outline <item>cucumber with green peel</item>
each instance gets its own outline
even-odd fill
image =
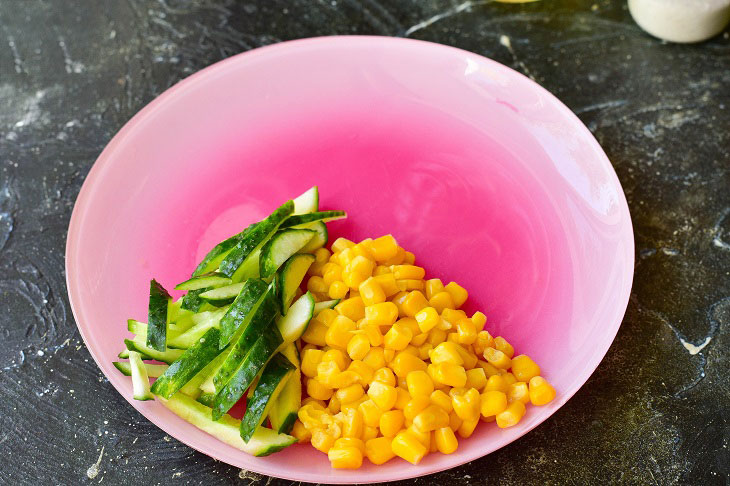
[[[322,310],[327,309],[333,309],[340,301],[340,299],[332,299],[334,300],[329,300],[315,303],[314,308],[314,316],[318,315]]]
[[[162,375],[169,365],[166,365],[143,363],[148,377],[151,378],[156,378]],[[131,376],[131,362],[114,362],[112,363],[124,376]],[[145,359],[145,357],[140,355],[141,359]],[[128,354],[130,352],[127,350]]]
[[[275,279],[277,288],[277,295],[279,296],[282,314],[286,314],[289,307],[308,269],[315,260],[315,256],[308,254],[295,254],[288,259],[277,274]]]
[[[142,361],[140,353],[130,350],[129,356],[129,360],[133,389],[133,398],[136,400],[145,401],[154,399],[154,398],[150,391],[150,387],[149,378],[147,374],[146,369]]]
[[[133,340],[125,339],[124,344],[130,352],[128,356],[130,357],[132,350],[145,356],[145,359],[149,359],[159,361],[170,364],[180,357],[185,350],[168,348],[162,352],[155,349],[147,347],[144,342],[138,342]]]
[[[214,288],[225,286],[230,284],[231,282],[230,278],[212,271],[211,273],[204,274],[192,277],[186,281],[182,282],[175,286],[175,290],[194,290]]]
[[[311,240],[315,233],[311,230],[290,228],[278,232],[262,247],[259,264],[259,273],[262,278],[267,278],[272,276],[286,260],[300,250]]]
[[[311,223],[316,221],[320,221],[324,223],[347,218],[347,215],[345,211],[333,210],[328,211],[322,211],[303,214],[294,214],[281,224],[281,229],[302,225],[307,223]]]
[[[176,336],[172,337],[168,340],[168,348],[187,349],[194,345],[206,332],[212,328],[218,328],[221,320],[228,308],[223,308],[215,311],[208,311],[196,314],[193,317],[194,325],[184,332]]]
[[[294,424],[298,417],[298,411],[301,406],[302,384],[301,380],[300,361],[299,353],[294,343],[291,343],[281,352],[296,368],[279,395],[273,403],[268,413],[268,417],[270,421],[272,429],[279,432],[288,434],[292,429]]]
[[[292,376],[296,368],[287,358],[278,352],[267,364],[256,387],[252,397],[247,403],[247,408],[241,423],[240,432],[244,442],[248,442],[257,428],[262,424],[273,404],[276,400],[288,381]]]
[[[310,292],[303,295],[289,308],[289,312],[284,316],[277,318],[276,325],[282,336],[284,343],[293,343],[304,334],[314,313],[315,304],[314,299]]]
[[[231,350],[231,346],[223,350],[220,354],[209,363],[189,381],[182,387],[180,391],[185,394],[194,398],[199,395],[204,388],[208,391],[206,392],[214,395],[216,391],[212,380],[214,376],[227,357]],[[211,386],[205,387],[209,380]]]
[[[312,253],[326,245],[328,241],[328,231],[325,223],[319,221],[299,226],[295,228],[308,229],[315,231],[315,234],[312,238],[300,251],[300,253]]]
[[[189,291],[182,297],[181,308],[190,312],[195,313],[200,311],[202,306],[205,304],[205,301],[198,296],[202,293],[208,289],[203,288]]]
[[[146,343],[146,339],[148,327],[149,324],[138,321],[132,319],[128,319],[127,323],[127,330],[135,334],[135,340],[142,341]],[[175,324],[168,324],[166,333],[168,340],[172,339],[177,336],[181,333]]]
[[[248,279],[243,283],[242,287],[220,322],[221,335],[219,347],[223,348],[228,344],[239,329],[246,327],[268,292],[268,286],[264,281],[257,279]]]
[[[238,283],[208,290],[200,294],[200,298],[212,305],[218,307],[230,304],[234,301],[244,287],[245,282],[240,282]]]
[[[192,276],[197,276],[216,270],[223,259],[238,242],[242,239],[244,235],[252,229],[257,223],[252,223],[245,229],[243,231],[228,238],[219,243],[213,248],[209,252],[197,266]]]
[[[259,427],[248,442],[244,442],[240,436],[240,421],[228,415],[224,415],[217,422],[211,419],[211,409],[192,398],[178,392],[168,400],[163,399],[159,400],[164,406],[183,419],[198,428],[210,434],[223,442],[244,452],[259,457],[266,456],[279,451],[297,442],[297,438],[284,434],[280,434],[266,427]]]
[[[236,271],[232,277],[232,281],[239,282],[249,278],[259,278],[259,264],[261,249],[261,247],[258,247],[248,256]]]
[[[293,215],[294,214],[298,215],[317,211],[319,206],[319,193],[317,185],[312,187],[299,196],[293,199],[294,209]]]
[[[208,407],[211,407],[215,398],[215,394],[209,393],[201,393],[196,399],[198,402]]]
[[[233,277],[236,272],[249,256],[257,249],[263,246],[266,241],[273,235],[284,220],[291,215],[294,209],[294,203],[290,200],[279,207],[269,216],[245,232],[240,241],[235,245],[221,262],[219,266],[219,272],[228,277]]]
[[[147,346],[158,351],[164,351],[166,347],[166,341],[167,319],[168,312],[167,308],[171,298],[168,292],[153,278],[150,282],[148,313],[148,326],[146,342]]]
[[[217,393],[214,402],[212,416],[213,420],[217,420],[225,414],[241,398],[256,376],[274,354],[283,341],[281,335],[275,325],[270,330],[259,337],[231,377]]]
[[[187,309],[183,309],[182,306],[183,296],[178,299],[173,301],[168,304],[168,310],[167,319],[168,325],[173,323],[177,324],[177,322],[189,316],[193,313]]]
[[[246,320],[240,327],[240,335],[234,343],[231,351],[226,360],[213,379],[217,390],[220,390],[228,381],[252,348],[255,342],[262,336],[270,332],[270,329],[274,328],[273,321],[278,311],[278,306],[273,287],[269,286],[255,309],[250,312],[250,316]]]
[[[169,367],[154,383],[151,389],[153,394],[168,398],[178,391],[199,372],[217,356],[219,355],[221,351],[218,346],[220,335],[220,331],[215,328],[211,328],[195,343],[186,350],[179,359],[172,363]]]

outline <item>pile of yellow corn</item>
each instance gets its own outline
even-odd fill
[[[317,251],[306,288],[319,300],[342,299],[333,309],[325,309],[313,318],[302,338],[301,371],[305,378],[307,398],[303,400],[293,432],[301,443],[309,442],[317,449],[327,454],[333,468],[359,468],[365,456],[374,464],[382,464],[396,456],[417,465],[428,452],[452,453],[458,448],[458,438],[470,437],[479,421],[494,422],[501,428],[516,425],[525,414],[525,404],[543,405],[555,398],[555,390],[540,374],[540,367],[526,355],[514,356],[514,348],[502,337],[493,337],[485,330],[486,316],[479,311],[469,317],[460,308],[468,298],[468,292],[454,281],[445,285],[438,279],[425,280],[425,269],[415,265],[415,255],[402,249],[391,235],[356,243],[340,237],[332,245],[332,252],[324,248]]]

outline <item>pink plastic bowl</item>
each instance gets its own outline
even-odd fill
[[[174,86],[135,116],[110,142],[90,172],[79,195],[69,227],[66,262],[69,296],[79,329],[94,359],[115,387],[137,410],[172,436],[207,455],[248,470],[297,481],[332,483],[363,483],[398,480],[440,471],[479,458],[517,439],[548,418],[584,384],[611,345],[626,308],[632,280],[634,247],[630,215],[620,184],[603,151],[582,123],[550,93],[517,72],[479,55],[435,44],[394,38],[330,37],[283,43],[239,55],[208,68]],[[400,244],[414,252],[428,275],[457,281],[469,290],[468,311],[483,310],[488,316],[487,330],[512,342],[518,352],[533,356],[559,393],[549,406],[530,407],[523,421],[508,430],[485,423],[451,455],[431,454],[417,467],[398,459],[377,468],[369,463],[354,471],[331,471],[327,457],[308,446],[295,446],[266,458],[253,458],[196,429],[157,403],[132,401],[132,383],[112,366],[127,334],[125,318],[146,319],[148,281],[153,276],[170,288],[187,277],[203,254],[216,242],[272,211],[279,203],[319,184],[322,208],[348,210],[348,220],[330,224],[332,239],[340,234],[356,240],[392,232]]]

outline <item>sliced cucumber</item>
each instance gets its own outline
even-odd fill
[[[295,344],[291,343],[281,352],[296,368],[276,400],[273,403],[268,414],[272,429],[281,433],[289,433],[298,417],[297,418],[298,411],[301,406],[302,385],[301,381],[300,360],[298,351]]]
[[[319,206],[319,192],[317,186],[314,186],[293,200],[294,208],[294,214],[303,214],[317,211]]]
[[[217,394],[213,406],[212,418],[216,421],[225,414],[243,395],[259,372],[274,354],[283,341],[281,335],[275,325],[271,326],[271,330],[263,334],[253,345],[232,376]]]
[[[262,247],[261,252],[259,266],[259,271],[261,278],[267,278],[272,276],[285,261],[300,250],[311,240],[315,233],[314,231],[303,229],[287,229],[277,233]]]
[[[153,278],[150,282],[148,313],[148,326],[146,342],[147,346],[158,351],[164,351],[166,347],[166,332],[167,326],[168,304],[171,300],[169,293]]]
[[[129,355],[134,351],[139,353],[149,359],[160,361],[170,364],[180,357],[184,351],[180,349],[174,349],[168,348],[164,351],[158,351],[152,348],[147,347],[144,343],[135,341],[133,340],[125,339],[124,342],[130,352]]]
[[[231,352],[215,376],[214,381],[217,390],[220,390],[228,381],[252,348],[255,342],[263,335],[268,334],[273,327],[272,322],[277,313],[278,308],[273,287],[269,286],[255,309],[251,311],[245,322],[240,327],[240,335],[232,346]]]
[[[198,265],[192,275],[192,276],[196,276],[213,271],[218,268],[219,264],[232,248],[242,239],[244,235],[252,229],[257,223],[252,223],[242,232],[232,236],[219,243],[212,249],[209,252]]]
[[[289,217],[281,226],[282,229],[314,222],[316,221],[320,221],[325,223],[331,221],[343,219],[347,219],[347,215],[345,211],[334,210],[330,211],[323,211],[304,214],[295,214]]]
[[[278,397],[296,368],[289,360],[280,353],[277,353],[269,362],[266,366],[256,387],[253,395],[247,403],[247,408],[241,423],[241,436],[245,442],[248,442],[257,428],[261,425],[268,414],[271,407]]]
[[[295,254],[287,260],[278,274],[276,279],[277,291],[280,300],[281,310],[282,314],[286,314],[291,303],[308,269],[315,260],[314,255],[304,254]]]
[[[257,247],[245,260],[234,274],[231,280],[238,282],[250,278],[259,278],[259,263],[261,251],[261,247]]]
[[[211,409],[191,398],[181,393],[177,393],[168,400],[160,399],[161,403],[175,414],[196,427],[212,435],[223,442],[254,456],[265,456],[279,451],[295,443],[298,439],[285,434],[279,434],[272,430],[264,427],[258,428],[247,444],[240,436],[240,421],[226,415],[214,422],[211,418]]]
[[[248,279],[244,283],[240,291],[226,313],[222,318],[220,324],[221,333],[220,344],[221,348],[225,347],[231,340],[238,330],[247,326],[264,297],[267,292],[268,286],[264,281],[257,279]]]
[[[315,222],[299,226],[296,228],[309,229],[315,231],[315,234],[312,239],[299,251],[303,253],[312,253],[318,249],[324,247],[328,241],[328,232],[326,224],[320,221]]]
[[[318,315],[322,310],[327,309],[333,309],[340,301],[340,299],[332,299],[334,300],[329,300],[315,303],[314,308],[314,316]]]
[[[175,290],[196,290],[210,288],[215,288],[231,284],[230,278],[214,272],[209,273],[193,277],[175,286]]]
[[[194,325],[183,333],[173,337],[168,340],[168,348],[187,349],[194,345],[209,329],[218,327],[221,320],[227,311],[227,308],[222,308],[214,311],[207,311],[196,314],[192,317]]]
[[[314,313],[315,302],[312,294],[308,292],[302,296],[289,308],[289,312],[284,316],[277,319],[276,323],[279,330],[285,343],[293,343],[303,335]]]
[[[202,288],[204,289],[199,289],[188,291],[182,298],[181,308],[188,311],[195,313],[200,311],[202,306],[205,304],[205,301],[198,296],[202,293],[208,289]]]
[[[211,407],[215,398],[215,394],[209,393],[202,393],[197,397],[197,401],[202,404],[208,407]]]
[[[147,374],[146,369],[139,353],[135,351],[130,351],[129,356],[129,360],[133,389],[133,399],[143,401],[154,399],[150,391],[150,387],[149,378]]]
[[[127,323],[128,323],[127,327],[129,331],[135,334],[135,340],[145,342],[146,344],[146,339],[148,327],[147,323],[145,323],[131,319],[128,319]],[[168,341],[181,333],[175,324],[168,324],[166,333]]]
[[[151,389],[153,394],[168,398],[174,394],[179,390],[218,355],[221,351],[218,346],[220,335],[220,331],[215,328],[211,328],[195,343],[187,349],[179,359],[172,363],[168,369],[156,380]]]
[[[215,306],[223,306],[232,303],[239,294],[244,286],[244,282],[238,283],[208,290],[200,294],[200,298]]]
[[[182,387],[180,391],[185,394],[194,398],[198,396],[208,382],[210,382],[210,386],[206,388],[210,394],[215,394],[215,388],[212,380],[217,371],[225,360],[231,350],[231,346],[225,349],[196,375]]]
[[[156,378],[162,375],[168,367],[168,365],[151,364],[147,363],[142,363],[146,370],[147,376],[151,378]],[[123,375],[127,376],[131,376],[131,366],[130,362],[113,362],[113,364]],[[145,357],[140,355],[143,360]],[[128,349],[126,353],[129,353]]]
[[[167,320],[168,324],[176,323],[181,320],[191,315],[193,313],[186,309],[182,309],[182,305],[183,297],[180,297],[178,300],[170,302],[168,305],[168,311]]]
[[[233,277],[236,272],[246,259],[265,243],[276,231],[280,224],[293,212],[294,208],[293,201],[289,200],[273,212],[270,216],[258,223],[244,234],[239,242],[235,245],[221,262],[219,268],[220,272],[227,277]],[[233,281],[239,281],[234,278]]]

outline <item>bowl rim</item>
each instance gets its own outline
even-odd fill
[[[92,198],[97,180],[101,178],[117,148],[135,128],[182,94],[209,78],[225,75],[227,71],[241,62],[245,62],[253,58],[278,54],[304,47],[327,47],[331,44],[367,45],[371,47],[387,47],[396,44],[409,44],[427,51],[431,49],[449,52],[453,55],[475,57],[525,81],[543,97],[552,101],[552,107],[568,120],[578,132],[576,136],[592,147],[603,158],[608,171],[619,191],[619,211],[627,217],[626,234],[622,236],[630,246],[627,264],[631,267],[630,282],[622,286],[619,301],[620,316],[613,325],[604,349],[598,349],[594,354],[595,362],[586,367],[585,378],[580,385],[570,390],[561,390],[553,408],[539,421],[528,426],[522,433],[489,452],[484,452],[476,448],[447,465],[425,468],[420,472],[418,468],[405,468],[391,477],[364,482],[371,483],[409,479],[433,474],[456,467],[485,456],[515,441],[546,421],[572,397],[587,381],[601,362],[615,339],[628,307],[635,265],[635,241],[632,220],[625,194],[614,168],[601,146],[587,127],[562,101],[535,81],[511,68],[484,56],[459,48],[427,41],[405,38],[380,36],[339,35],[297,39],[277,43],[242,52],[210,65],[172,85],[142,108],[117,131],[94,162],[83,183],[73,207],[67,233],[65,255],[66,282],[70,306],[79,332],[89,352],[99,368],[105,373],[98,351],[89,345],[89,338],[80,323],[86,321],[84,306],[80,300],[79,279],[74,262],[77,257],[74,252],[88,207],[88,201]],[[357,479],[348,475],[336,475],[325,477],[315,473],[305,479],[288,474],[286,470],[274,470],[262,462],[260,467],[246,467],[253,472],[284,479],[302,482],[340,484],[364,483],[361,477]],[[124,394],[120,393],[136,410],[158,427],[184,444],[210,457],[222,460],[192,443],[186,435],[169,431],[159,423],[155,414],[145,411]],[[110,379],[111,384],[116,388],[114,381]]]

